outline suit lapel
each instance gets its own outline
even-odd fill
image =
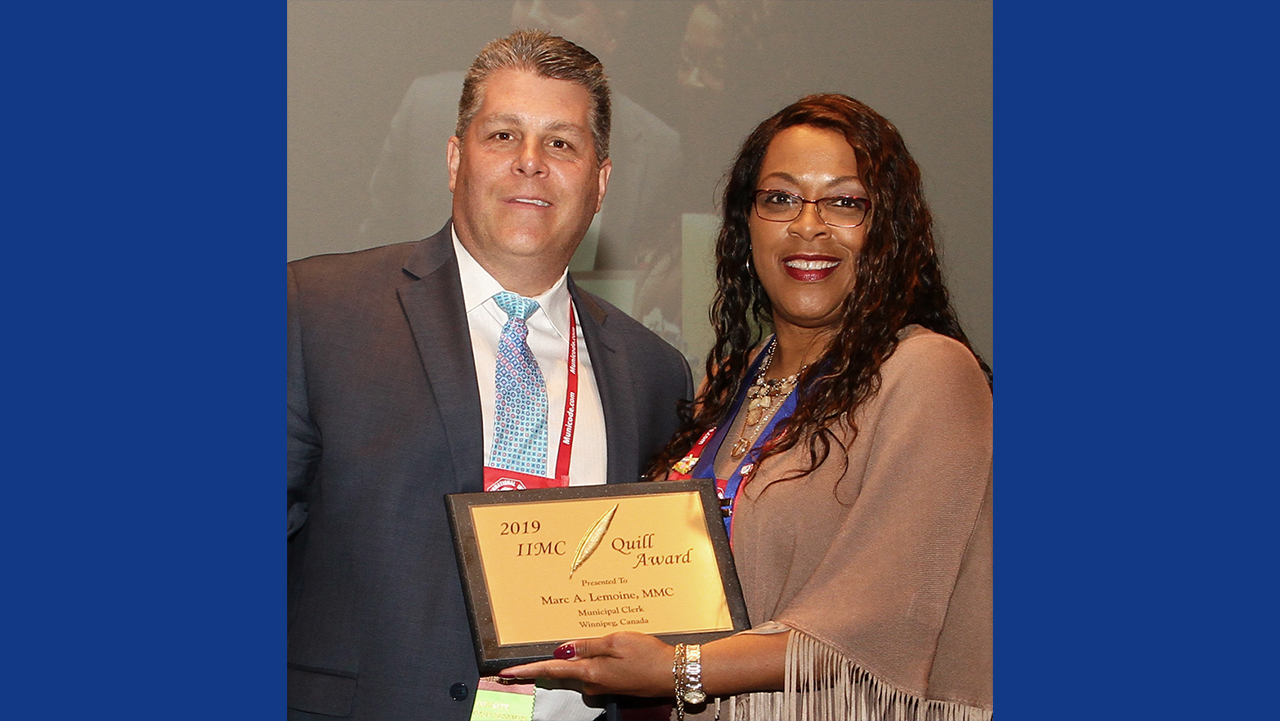
[[[483,428],[476,374],[456,256],[453,251],[450,228],[448,224],[441,232],[423,241],[405,263],[403,270],[415,279],[397,290],[398,295],[410,327],[443,424],[455,471],[456,492],[480,492],[483,487]]]
[[[639,478],[639,440],[635,412],[637,407],[628,356],[620,346],[620,341],[608,326],[608,313],[590,296],[579,290],[570,276],[568,288],[575,303],[593,370],[605,420],[608,463],[607,482],[611,484],[633,482]]]
[[[404,269],[414,280],[396,291],[407,318],[443,423],[456,473],[458,492],[481,492],[483,485],[483,426],[475,368],[457,264],[452,245],[449,225],[438,234],[423,241],[406,262]],[[608,458],[607,483],[633,482],[639,478],[639,432],[635,417],[636,402],[630,364],[617,336],[608,328],[608,312],[588,295],[579,290],[570,277],[569,290],[574,301],[591,361],[605,420]]]

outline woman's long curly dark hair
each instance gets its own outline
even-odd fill
[[[751,256],[749,221],[762,162],[770,144],[781,130],[803,125],[832,130],[843,135],[855,152],[862,181],[868,190],[872,208],[864,243],[857,259],[854,289],[844,303],[840,325],[821,360],[811,365],[800,380],[801,402],[766,446],[758,461],[788,450],[807,438],[811,471],[827,459],[836,437],[831,429],[844,416],[855,435],[854,411],[879,391],[881,365],[896,350],[898,332],[913,323],[958,340],[974,352],[958,321],[942,279],[932,231],[932,217],[924,199],[920,172],[896,127],[865,104],[842,94],[808,95],[761,123],[745,140],[735,162],[724,193],[722,226],[716,243],[717,289],[710,315],[717,339],[706,361],[707,382],[694,402],[680,405],[681,428],[648,469],[650,478],[661,478],[705,430],[724,421],[748,368],[750,356],[772,319],[772,304],[749,260]],[[975,351],[975,357],[991,384],[993,372]]]

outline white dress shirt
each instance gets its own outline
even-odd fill
[[[494,436],[496,362],[499,337],[508,317],[492,298],[505,290],[463,247],[454,230],[453,243],[457,257],[481,403],[484,438],[484,463],[489,466]],[[568,382],[568,328],[571,297],[567,290],[567,270],[551,288],[535,298],[539,306],[527,320],[528,333],[527,342],[546,381],[548,406],[547,477],[554,476]],[[600,398],[585,340],[579,322],[576,329],[578,350],[578,394],[570,470],[570,486],[604,484],[607,472],[606,431]],[[599,716],[603,709],[586,706],[577,690],[546,688],[540,683],[535,692],[534,721],[589,721]]]

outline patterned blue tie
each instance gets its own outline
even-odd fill
[[[527,342],[528,329],[525,321],[539,306],[536,301],[505,291],[495,295],[494,300],[509,316],[499,337],[495,379],[496,394],[494,440],[490,463],[492,467],[542,476],[546,475],[547,441],[547,414],[548,404],[545,380]]]

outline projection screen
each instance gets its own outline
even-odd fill
[[[897,125],[921,168],[953,301],[976,350],[993,362],[992,281],[992,3],[963,1],[733,0],[552,1],[294,0],[288,6],[288,259],[416,240],[440,230],[451,213],[444,150],[454,125],[463,73],[483,44],[520,26],[546,29],[583,45],[602,59],[614,89],[613,176],[603,208],[569,267],[576,281],[629,313],[683,351],[699,380],[712,336],[706,315],[713,288],[712,240],[718,227],[718,195],[737,147],[756,123],[809,92],[842,92],[865,102]]]

